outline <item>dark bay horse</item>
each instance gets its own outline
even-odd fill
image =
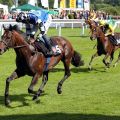
[[[54,66],[58,64],[60,60],[63,62],[65,71],[64,77],[62,78],[58,84],[57,90],[58,94],[61,94],[62,92],[62,86],[65,80],[71,75],[70,70],[70,63],[71,63],[76,67],[83,65],[83,61],[81,60],[81,56],[75,51],[74,50],[70,42],[64,38],[63,37],[55,36],[50,38],[57,43],[62,52],[61,55],[54,57],[56,56],[51,57],[51,58],[49,61],[49,65],[48,65],[46,70],[43,69],[47,66],[46,65],[48,58],[44,57],[43,53],[39,52],[33,53],[30,48],[28,43],[27,43],[23,37],[18,31],[12,29],[14,28],[10,25],[11,26],[7,29],[4,29],[4,33],[2,36],[0,43],[0,54],[2,54],[7,50],[10,48],[13,48],[16,54],[16,68],[12,74],[6,79],[5,96],[5,105],[9,105],[10,101],[9,96],[9,86],[11,81],[15,79],[19,78],[25,75],[28,75],[33,77],[30,85],[28,89],[28,92],[34,94],[33,99],[34,100],[38,98],[38,96],[40,96],[46,83],[48,79],[48,74],[49,70],[53,68]],[[38,80],[43,74],[42,82],[37,92],[33,91],[33,88],[35,84],[36,84]]]
[[[92,61],[95,57],[100,56],[103,54],[107,54],[105,53],[104,44],[101,44],[103,43],[98,40],[100,39],[97,39],[97,51],[94,55],[93,54],[89,63],[89,67],[88,67],[91,71],[91,65]],[[90,33],[94,33],[95,29],[100,26],[99,25],[98,23],[97,23],[93,20],[86,20],[86,22],[85,20],[86,24],[88,24],[90,29]],[[113,55],[114,53],[115,52],[111,53],[110,62],[110,63],[109,63],[107,63],[107,67],[111,67],[110,66],[111,61],[112,63],[113,57],[112,53]],[[120,33],[115,32],[115,37],[116,39],[120,39]],[[120,51],[119,53],[118,58],[115,63],[114,65],[115,67],[118,63],[120,59]],[[100,27],[100,28],[102,31],[103,33],[105,29],[103,28],[105,27]],[[115,46],[115,50],[119,47],[114,45],[112,46]],[[103,59],[103,63],[104,61],[104,60],[108,59],[106,58],[107,56]],[[105,38],[110,41],[107,37]],[[91,36],[90,39],[92,40]],[[94,47],[95,49],[96,44]],[[112,44],[111,41],[110,43]],[[99,50],[99,54],[98,52]]]
[[[89,63],[89,68],[91,71],[91,64],[94,58],[98,56],[101,56],[103,53],[105,56],[103,59],[103,63],[104,63],[106,67],[110,67],[110,65],[113,60],[114,56],[114,52],[119,48],[120,48],[120,43],[119,45],[115,45],[110,41],[108,37],[106,37],[104,33],[100,27],[98,26],[92,26],[92,30],[91,28],[92,33],[90,38],[92,39],[90,40],[93,40],[97,38],[97,51],[94,55],[93,54]],[[110,56],[110,62],[106,62],[106,61],[109,56]],[[120,33],[115,33],[115,36],[120,37],[119,34]],[[120,57],[120,55],[119,55],[118,59],[120,59],[119,57]],[[116,63],[116,65],[118,61],[117,59]]]

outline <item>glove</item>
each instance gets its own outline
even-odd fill
[[[38,19],[37,23],[40,24],[42,22],[41,19]]]

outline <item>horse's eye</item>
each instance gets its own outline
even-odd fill
[[[96,29],[93,30],[96,31]]]

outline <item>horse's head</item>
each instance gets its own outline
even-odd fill
[[[99,29],[101,28],[94,26],[92,26],[91,30],[91,34],[90,39],[93,40],[94,40],[100,36],[99,33]]]
[[[90,39],[93,40],[95,40],[97,38],[105,38],[105,35],[100,26],[95,27],[94,25],[94,27],[92,26]]]
[[[92,29],[92,26],[95,27],[97,26],[97,23],[93,20],[87,19],[89,20],[85,20],[85,23],[88,24],[90,29]]]
[[[8,49],[14,46],[13,35],[13,27],[11,25],[7,26],[4,26],[3,24],[4,32],[2,36],[1,35],[0,48],[0,54],[2,54]]]

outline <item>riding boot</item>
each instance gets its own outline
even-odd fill
[[[48,57],[49,56],[53,56],[54,54],[52,48],[52,46],[49,39],[46,35],[43,35],[42,37],[44,40],[49,50],[50,51],[46,53]]]

